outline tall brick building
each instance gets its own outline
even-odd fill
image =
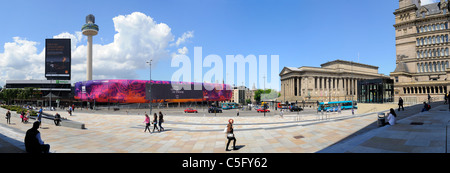
[[[396,47],[396,70],[389,75],[394,79],[395,102],[401,96],[406,102],[413,103],[419,103],[427,100],[429,94],[435,100],[443,100],[444,93],[448,93],[450,85],[449,52],[450,45],[449,42],[449,33],[450,35],[449,24],[450,18],[448,1],[442,0],[440,2],[423,5],[420,0],[399,0],[399,8],[394,11],[395,19]]]

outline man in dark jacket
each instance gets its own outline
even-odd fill
[[[40,123],[41,122],[37,121],[33,123],[33,127],[26,132],[25,141],[25,147],[27,152],[30,153],[49,153],[50,145],[48,144],[44,144],[44,143],[41,138],[40,133],[38,130]]]
[[[398,110],[399,112],[401,107],[404,112],[403,101],[403,100],[400,96],[398,106],[399,106]]]

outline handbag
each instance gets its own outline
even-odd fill
[[[228,133],[227,136],[229,138],[234,138],[234,134],[232,133]]]

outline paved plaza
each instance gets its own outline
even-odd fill
[[[294,113],[286,113],[282,118],[276,113],[265,117],[261,114],[253,116],[231,116],[221,115],[216,117],[208,115],[204,116],[200,113],[194,116],[182,113],[176,114],[171,112],[166,114],[163,126],[166,131],[153,133],[145,132],[144,115],[109,114],[94,112],[75,112],[74,116],[70,117],[61,111],[62,116],[74,121],[85,123],[86,129],[71,128],[44,123],[39,130],[44,141],[51,145],[51,152],[56,153],[311,153],[324,152],[339,153],[354,152],[358,153],[377,152],[404,152],[408,153],[427,152],[447,153],[447,123],[450,119],[449,105],[433,104],[433,109],[429,112],[419,113],[421,105],[410,107],[405,111],[398,112],[399,120],[397,125],[376,128],[377,112],[371,113],[351,115],[351,111],[345,111],[341,114],[331,113],[326,117],[311,111],[298,115]],[[24,151],[23,139],[26,131],[31,127],[33,123],[23,124],[18,117],[14,116],[8,125],[4,119],[0,122],[0,152],[5,153],[9,152],[19,153]],[[229,118],[235,119],[235,134],[239,150],[225,152],[226,137],[223,131]],[[4,115],[7,110],[1,109],[0,115]],[[422,125],[410,125],[421,121]]]

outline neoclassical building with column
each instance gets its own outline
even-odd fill
[[[306,104],[311,105],[315,104],[317,101],[321,102],[338,101],[351,100],[353,95],[353,100],[357,100],[356,96],[357,90],[357,83],[359,80],[374,79],[388,79],[391,77],[378,73],[378,67],[370,65],[341,60],[335,60],[321,65],[321,67],[302,67],[298,68],[294,67],[284,67],[280,74],[281,82],[281,95],[278,99],[278,101],[295,103],[296,101],[301,104],[304,100]]]

